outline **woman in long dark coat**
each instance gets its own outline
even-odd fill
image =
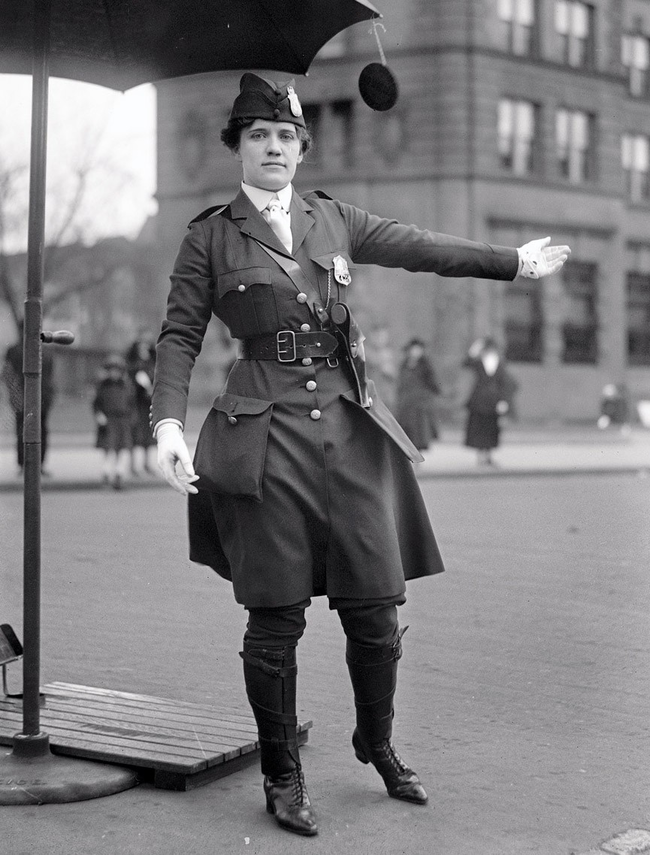
[[[318,825],[305,787],[296,734],[296,647],[305,627],[305,610],[313,596],[327,595],[347,634],[347,660],[355,697],[357,724],[352,741],[358,760],[375,765],[392,797],[423,805],[428,798],[415,772],[400,759],[391,740],[393,701],[401,640],[396,607],[405,601],[405,579],[438,573],[444,569],[411,463],[422,458],[364,376],[363,335],[349,315],[345,300],[357,264],[372,263],[446,275],[512,279],[521,272],[536,277],[560,268],[569,249],[533,242],[518,250],[465,241],[380,218],[318,192],[298,196],[290,182],[310,143],[299,101],[293,87],[245,73],[222,139],[242,164],[243,184],[231,203],[206,211],[192,222],[177,257],[165,319],[158,342],[152,413],[160,468],[171,486],[189,497],[190,556],[232,580],[235,597],[249,612],[242,653],[246,689],[258,725],[267,809],[281,826],[298,834],[315,835]],[[191,371],[213,312],[241,342],[240,355],[202,428],[195,455],[196,474],[182,435]]]
[[[479,463],[493,465],[492,451],[499,446],[500,438],[501,418],[512,412],[514,395],[517,387],[516,382],[505,366],[493,339],[488,338],[476,340],[470,349],[464,365],[474,371],[474,384],[466,404],[468,412],[466,424],[465,445],[477,449]]]
[[[131,471],[133,475],[138,475],[143,471],[147,473],[152,471],[149,465],[149,450],[155,443],[152,436],[149,423],[152,388],[155,366],[155,341],[148,332],[142,331],[126,352],[127,369],[135,391],[135,403],[132,428],[133,438],[133,446],[131,454]]]
[[[406,354],[400,368],[398,379],[396,418],[417,449],[423,451],[427,449],[433,440],[438,438],[438,429],[435,408],[435,397],[441,393],[433,367],[424,350],[424,343],[419,339],[412,339],[405,348]]]

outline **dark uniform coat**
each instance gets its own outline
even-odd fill
[[[376,394],[370,408],[361,407],[345,363],[312,359],[290,362],[237,360],[204,425],[200,442],[212,448],[212,489],[189,497],[190,557],[232,580],[236,599],[248,607],[288,605],[321,593],[333,598],[397,598],[405,591],[405,580],[444,570],[411,462],[422,458]],[[289,254],[242,190],[228,207],[192,223],[178,254],[165,318],[158,343],[151,422],[173,417],[184,423],[190,374],[212,312],[225,322],[234,338],[246,339],[319,325],[306,300],[281,267],[268,256],[257,240],[285,256]],[[517,250],[462,240],[386,220],[316,192],[302,197],[294,192],[291,208],[294,259],[320,291],[323,302],[345,301],[346,286],[338,284],[333,275],[334,258],[340,255],[348,262],[354,288],[355,265],[366,263],[459,277],[469,276],[508,280],[518,273]]]

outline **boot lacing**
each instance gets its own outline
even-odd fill
[[[295,805],[305,805],[308,801],[304,775],[301,764],[298,763],[292,773],[292,791]]]
[[[389,762],[395,771],[399,774],[411,773],[410,768],[404,762],[394,747],[390,739],[386,737],[377,747]]]

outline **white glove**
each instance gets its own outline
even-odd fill
[[[549,246],[550,236],[543,239],[532,240],[518,249],[520,261],[520,275],[526,278],[537,279],[550,275],[559,271],[567,259],[571,251],[567,245]]]
[[[157,459],[158,465],[163,475],[172,488],[183,495],[199,492],[191,483],[199,478],[195,473],[190,455],[184,439],[181,427],[174,423],[167,423],[160,426],[156,432],[157,450]],[[176,465],[177,461],[181,466],[183,470],[180,477],[176,474]]]

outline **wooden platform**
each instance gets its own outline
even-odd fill
[[[43,687],[43,705],[41,709],[41,727],[49,736],[53,753],[123,765],[137,769],[141,778],[162,789],[188,790],[227,775],[260,760],[255,721],[251,712],[235,708],[200,705],[99,688],[56,682]],[[11,745],[14,734],[22,730],[22,700],[0,696],[0,744]],[[299,743],[307,742],[311,721],[299,723]]]

